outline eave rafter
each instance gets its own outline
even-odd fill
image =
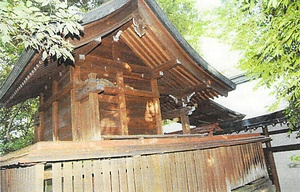
[[[152,69],[152,77],[156,79],[157,79],[163,76],[164,72],[169,70],[179,65],[181,65],[181,63],[178,59],[174,58],[173,58],[168,61]]]
[[[80,47],[75,50],[74,49],[74,53],[75,57],[82,58],[88,54],[93,50],[100,44],[101,44],[102,39],[101,37],[97,37],[90,42]]]

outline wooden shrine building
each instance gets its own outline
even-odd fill
[[[4,106],[11,106],[34,97],[40,97],[40,102],[35,131],[35,144],[19,151],[11,153],[1,158],[1,191],[155,191],[226,191],[237,190],[250,183],[256,183],[256,189],[272,189],[266,168],[262,147],[262,142],[268,141],[268,137],[252,134],[237,136],[205,136],[201,134],[190,134],[189,115],[196,109],[201,111],[201,103],[219,96],[225,96],[235,88],[235,84],[215,70],[192,49],[164,14],[154,0],[111,0],[98,8],[83,15],[84,36],[70,40],[75,47],[73,54],[76,58],[74,66],[50,62],[46,65],[40,62],[42,56],[31,49],[23,52],[15,67],[0,90],[0,103]],[[183,134],[163,135],[162,119],[180,118],[183,128]]]

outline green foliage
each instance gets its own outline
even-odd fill
[[[32,144],[34,134],[33,133],[34,115],[37,110],[37,101],[34,99],[32,99],[19,104],[14,106],[10,108],[0,108],[0,139],[1,137],[0,144],[0,155],[2,155],[12,151],[14,151],[29,145]]]
[[[300,156],[298,155],[294,155],[290,157],[290,160],[296,162],[300,162]]]
[[[3,46],[13,46],[17,48],[23,46],[26,48],[32,48],[42,53],[42,60],[45,60],[50,57],[64,61],[64,60],[69,59],[74,60],[72,53],[73,47],[66,39],[70,37],[75,38],[79,37],[83,27],[78,22],[81,18],[79,9],[73,6],[68,6],[64,1],[54,0],[32,0],[28,1],[8,0],[4,0],[0,2],[0,40],[2,45],[0,49],[1,57],[5,57],[3,50]]]
[[[289,105],[285,111],[292,129],[299,130],[300,124],[300,51],[300,2],[296,0],[241,0],[226,0],[224,6],[218,10],[218,27],[224,30],[218,30],[218,35],[232,43],[235,49],[244,50],[244,57],[240,62],[240,67],[246,71],[248,75],[254,78],[260,79],[260,86],[275,87],[274,93],[278,99],[273,107],[277,106],[281,100],[288,101]]]
[[[68,5],[75,5],[75,6],[80,8],[82,12],[86,12],[97,7],[106,2],[110,0],[68,0]]]
[[[27,1],[11,0],[2,0],[0,3],[0,86],[4,82],[12,69],[17,59],[24,48],[31,48],[42,54],[42,59],[45,60],[50,58],[63,62],[67,59],[73,60],[72,52],[73,46],[68,42],[67,38],[78,38],[82,32],[83,28],[78,22],[81,18],[79,9],[73,6],[67,6],[66,1],[52,0],[31,0]],[[34,115],[37,110],[37,101],[33,99],[19,104],[10,108],[0,108],[0,153],[1,155],[21,148],[28,145],[32,144],[33,139]]]
[[[170,20],[189,43],[196,51],[200,52],[199,41],[199,37],[203,34],[203,30],[202,29],[203,23],[200,18],[200,14],[195,5],[195,0],[159,0],[157,1],[164,12],[169,18]]]

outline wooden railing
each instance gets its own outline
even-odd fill
[[[268,177],[261,143],[268,139],[257,135],[243,135],[243,136],[181,137],[169,137],[164,138],[142,137],[106,137],[108,140],[85,142],[41,142],[21,151],[10,154],[1,158],[1,191],[53,191],[57,192],[88,191],[161,191],[229,191],[245,185],[261,178]]]

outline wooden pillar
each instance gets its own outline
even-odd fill
[[[157,81],[156,79],[152,79],[151,82],[152,92],[154,92],[156,96],[156,97],[153,98],[153,101],[155,109],[155,115],[156,127],[157,133],[158,135],[162,135],[163,133],[162,123],[161,110],[160,106],[159,93],[158,88]]]
[[[268,161],[270,165],[272,177],[271,176],[274,186],[275,184],[276,190],[276,192],[281,192],[279,181],[279,180],[276,167],[274,156],[272,151],[271,150],[271,143],[272,142],[268,141],[266,143],[266,150]],[[266,126],[265,125],[262,129],[265,136],[269,137],[268,127]]]
[[[73,88],[71,90],[71,110],[72,128],[72,140],[74,141],[78,141],[82,140],[81,127],[80,105],[80,102],[76,100],[76,88],[80,81],[80,66],[75,66],[77,67],[70,67],[70,82],[72,82],[73,86],[72,84]]]
[[[184,134],[190,134],[190,125],[189,118],[185,109],[186,108],[182,108],[180,111],[180,116],[182,125],[183,133]]]
[[[98,93],[90,93],[89,96],[89,101],[90,115],[89,113],[90,121],[90,133],[91,140],[101,140],[101,134],[100,123],[99,106]]]
[[[125,88],[124,81],[123,72],[119,71],[116,74],[116,81],[117,85],[119,88],[118,98],[119,100],[119,116],[120,120],[121,134],[124,135],[128,135],[127,113],[126,106],[126,100],[124,92],[124,86]],[[117,38],[112,41],[112,55],[115,62],[117,65],[120,61],[121,55],[119,48],[120,50],[120,44],[118,40],[120,40]]]
[[[52,127],[53,137],[53,141],[57,141],[59,139],[58,137],[58,133],[59,119],[58,114],[59,110],[58,105],[58,101],[53,101],[52,106]],[[58,92],[58,85],[57,81],[53,80],[52,90],[52,94],[53,96],[57,94]]]
[[[118,94],[119,104],[119,113],[120,123],[121,131],[122,135],[128,135],[127,115],[126,104],[126,100],[124,92],[124,80],[123,73],[121,72],[117,72],[116,77],[116,81],[120,91]]]
[[[89,93],[89,105],[88,103],[89,109],[89,116],[88,114],[89,120],[89,125],[90,125],[88,137],[87,139],[90,140],[101,140],[101,134],[100,123],[100,119],[99,104],[98,93]],[[88,75],[89,79],[95,79],[97,78],[97,74],[95,73],[91,73]]]
[[[44,130],[45,115],[43,110],[42,110],[40,111],[39,112],[39,124],[37,132],[35,133],[37,136],[37,140],[36,142],[42,141],[43,140]],[[40,102],[40,106],[43,106],[44,102],[44,98],[43,94],[40,94],[39,100]]]

